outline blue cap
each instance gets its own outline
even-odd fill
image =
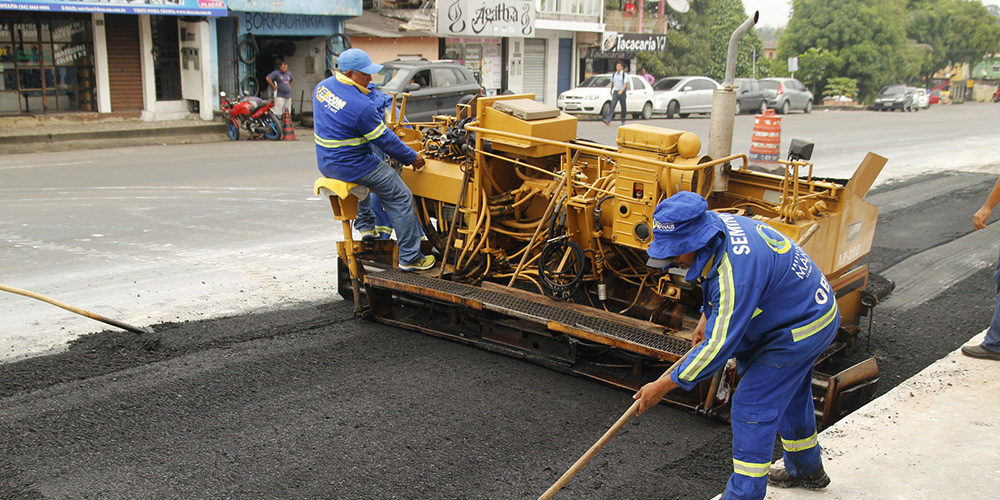
[[[340,71],[344,72],[353,70],[361,72],[369,75],[377,73],[384,67],[373,62],[367,53],[360,49],[352,48],[341,53],[337,61]]]
[[[703,248],[722,230],[708,211],[707,201],[700,195],[687,191],[682,191],[659,203],[654,211],[653,218],[653,241],[646,252],[651,258],[647,265],[654,267],[665,267],[672,258]]]

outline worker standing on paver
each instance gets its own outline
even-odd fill
[[[367,187],[378,196],[396,232],[399,257],[399,269],[408,271],[430,269],[436,260],[433,255],[424,256],[420,251],[421,232],[415,217],[412,193],[395,170],[374,154],[373,145],[403,165],[412,165],[414,169],[421,169],[425,163],[423,156],[413,150],[385,125],[372,102],[367,96],[371,75],[380,71],[383,66],[373,62],[365,52],[359,49],[347,49],[338,58],[339,71],[333,76],[322,81],[316,86],[313,97],[314,120],[314,132],[319,170],[324,176]],[[359,220],[374,220],[371,207],[371,197],[367,196],[359,202]],[[372,231],[374,227],[356,227],[360,231]]]
[[[648,250],[651,267],[677,266],[688,269],[686,280],[702,284],[704,309],[693,339],[695,346],[687,358],[668,376],[643,386],[633,398],[641,401],[637,415],[659,402],[669,390],[680,387],[687,391],[722,368],[729,358],[735,357],[741,379],[732,400],[731,414],[734,470],[722,495],[722,500],[763,500],[768,483],[782,487],[824,488],[830,481],[823,468],[817,438],[811,383],[814,363],[834,337],[839,327],[839,312],[829,284],[817,266],[799,246],[767,224],[745,217],[708,211],[706,200],[693,192],[680,192],[660,203],[654,211],[653,241]],[[770,470],[776,432],[781,434],[786,469]]]

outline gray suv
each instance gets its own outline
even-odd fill
[[[795,78],[768,78],[760,80],[761,87],[769,92],[767,106],[781,114],[786,114],[792,110],[803,110],[806,114],[811,112],[814,97],[811,91]]]
[[[383,64],[384,68],[371,78],[376,88],[385,93],[409,93],[406,108],[406,119],[412,122],[422,122],[431,121],[433,116],[442,114],[455,115],[456,106],[462,98],[468,95],[477,95],[481,93],[481,87],[469,69],[453,61],[403,60],[397,59]]]

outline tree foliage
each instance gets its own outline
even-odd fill
[[[857,80],[845,77],[834,77],[828,79],[822,96],[845,96],[855,98],[858,94],[858,85]]]
[[[906,66],[904,53],[900,50],[907,42],[905,28],[906,0],[881,0],[874,2],[867,0],[793,0],[793,16],[778,44],[778,58],[782,60],[804,54],[812,47],[836,54],[841,63],[839,67],[828,68],[831,72],[826,76],[841,76],[858,79],[861,95],[872,95],[882,86],[909,75],[900,74]]]
[[[685,13],[671,13],[669,20],[667,47],[664,52],[640,52],[638,56],[639,66],[658,76],[701,75],[712,77],[721,82],[724,76],[729,39],[733,31],[747,18],[741,0],[699,0],[691,2],[691,9]],[[769,67],[761,68],[763,44],[752,29],[741,39],[737,52],[736,77],[752,77],[752,55],[755,48],[759,56],[757,77],[770,76]]]

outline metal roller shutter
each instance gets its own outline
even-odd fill
[[[545,101],[546,39],[526,39],[524,47],[524,63],[523,91],[526,93],[534,93],[536,101]]]
[[[107,14],[105,18],[105,31],[107,44],[109,75],[109,88],[113,112],[143,110],[143,96],[138,15],[115,15]]]

